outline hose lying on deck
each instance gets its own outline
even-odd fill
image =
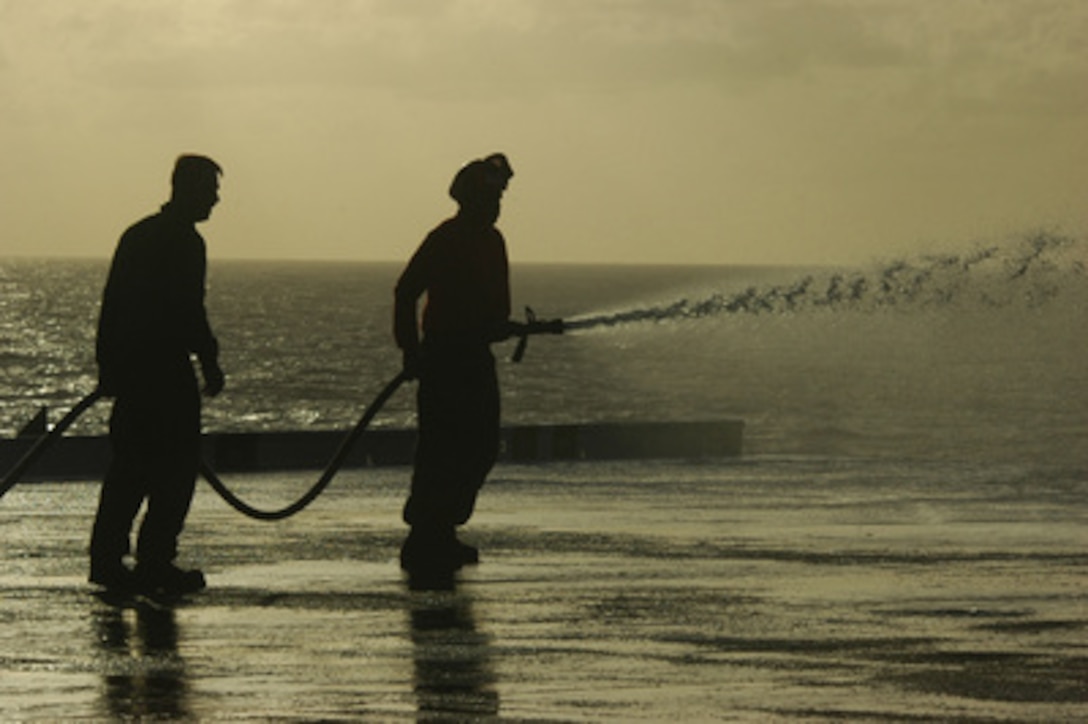
[[[349,452],[375,416],[403,382],[408,379],[403,372],[388,383],[375,398],[365,411],[356,425],[344,439],[317,482],[301,497],[293,503],[281,509],[268,511],[258,509],[244,502],[225,486],[216,473],[202,457],[200,463],[200,472],[216,492],[234,509],[251,518],[264,521],[273,521],[285,519],[301,511],[317,498],[327,486],[343,464]]]
[[[97,388],[81,400],[49,431],[38,439],[22,457],[5,477],[0,485],[0,497],[7,493],[10,488],[14,486],[26,471],[84,412],[95,404],[104,394]]]
[[[295,502],[279,510],[260,510],[246,503],[227,488],[205,459],[200,460],[199,471],[217,493],[232,507],[244,515],[258,520],[271,521],[286,519],[304,509],[319,496],[342,466],[352,448],[377,414],[392,395],[409,377],[403,370],[385,386],[366,409],[357,424],[347,435],[315,484]],[[60,420],[55,427],[37,440],[0,483],[0,497],[7,493],[43,453],[73,424],[75,420],[105,395],[97,388],[85,397]],[[530,307],[526,307],[526,323],[510,322],[510,336],[520,340],[511,360],[519,363],[524,355],[529,336],[541,334],[562,334],[566,326],[561,319],[538,320]]]
[[[379,393],[367,408],[356,425],[346,436],[318,480],[305,494],[292,504],[277,510],[261,510],[246,503],[227,488],[205,459],[200,460],[200,472],[212,487],[231,507],[249,517],[259,520],[272,521],[285,519],[301,511],[320,495],[340,469],[353,447],[382,407],[408,377],[402,372],[390,381]],[[39,438],[8,473],[0,484],[0,498],[16,484],[25,473],[80,416],[104,396],[97,388],[81,400],[47,433]]]

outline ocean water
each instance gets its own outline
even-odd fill
[[[497,345],[507,423],[553,423],[636,420],[698,420],[737,416],[745,420],[747,454],[1042,461],[1083,467],[1088,436],[1088,284],[1086,240],[1039,232],[920,258],[884,261],[856,268],[569,266],[518,265],[512,268],[515,310],[529,304],[541,318],[562,317],[573,327],[565,336],[534,338],[521,365],[508,361],[514,343]],[[216,261],[212,245],[207,303],[229,381],[226,393],[205,405],[205,427],[210,431],[348,428],[400,365],[390,332],[392,289],[400,264]],[[108,260],[10,259],[0,263],[0,434],[10,435],[43,404],[51,407],[53,421],[94,387],[93,339],[100,295]],[[413,395],[405,388],[389,403],[375,424],[394,427],[414,424]],[[103,433],[109,406],[100,403],[73,428],[77,434]]]

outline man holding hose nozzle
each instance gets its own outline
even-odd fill
[[[395,288],[394,336],[403,354],[405,375],[419,379],[417,402],[419,433],[410,493],[402,515],[411,529],[401,549],[401,566],[410,573],[446,573],[478,561],[478,550],[458,540],[455,529],[469,520],[479,491],[498,456],[500,441],[500,399],[495,363],[489,344],[509,338],[518,328],[509,319],[511,309],[507,253],[504,238],[495,225],[500,213],[501,198],[513,173],[505,155],[497,153],[471,162],[457,172],[448,193],[460,205],[457,214],[431,231],[410,260]],[[426,302],[422,317],[422,342],[418,335],[417,302],[426,293]]]

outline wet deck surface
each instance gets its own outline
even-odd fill
[[[184,542],[183,562],[206,570],[210,589],[174,607],[117,607],[100,601],[85,582],[84,549],[98,488],[93,484],[19,486],[0,502],[3,560],[0,577],[0,720],[107,720],[162,717],[202,720],[801,721],[1083,721],[1088,719],[1088,596],[1085,585],[1085,505],[1078,483],[1010,495],[1022,470],[979,488],[944,468],[875,474],[795,461],[703,465],[556,465],[500,468],[465,538],[481,546],[483,563],[462,573],[452,590],[411,591],[395,562],[403,530],[397,519],[406,471],[394,469],[344,475],[311,509],[288,521],[272,524],[244,520],[201,486]],[[305,480],[269,475],[243,478],[237,489],[257,503],[281,504],[306,485]]]

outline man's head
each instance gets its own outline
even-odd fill
[[[216,162],[205,156],[185,154],[177,159],[171,178],[172,186],[171,204],[187,218],[195,223],[209,219],[212,209],[219,200],[219,180],[222,170]]]
[[[512,169],[505,155],[496,152],[484,158],[472,161],[460,169],[451,183],[449,194],[461,206],[461,214],[492,224],[498,218],[501,197],[513,175]]]

